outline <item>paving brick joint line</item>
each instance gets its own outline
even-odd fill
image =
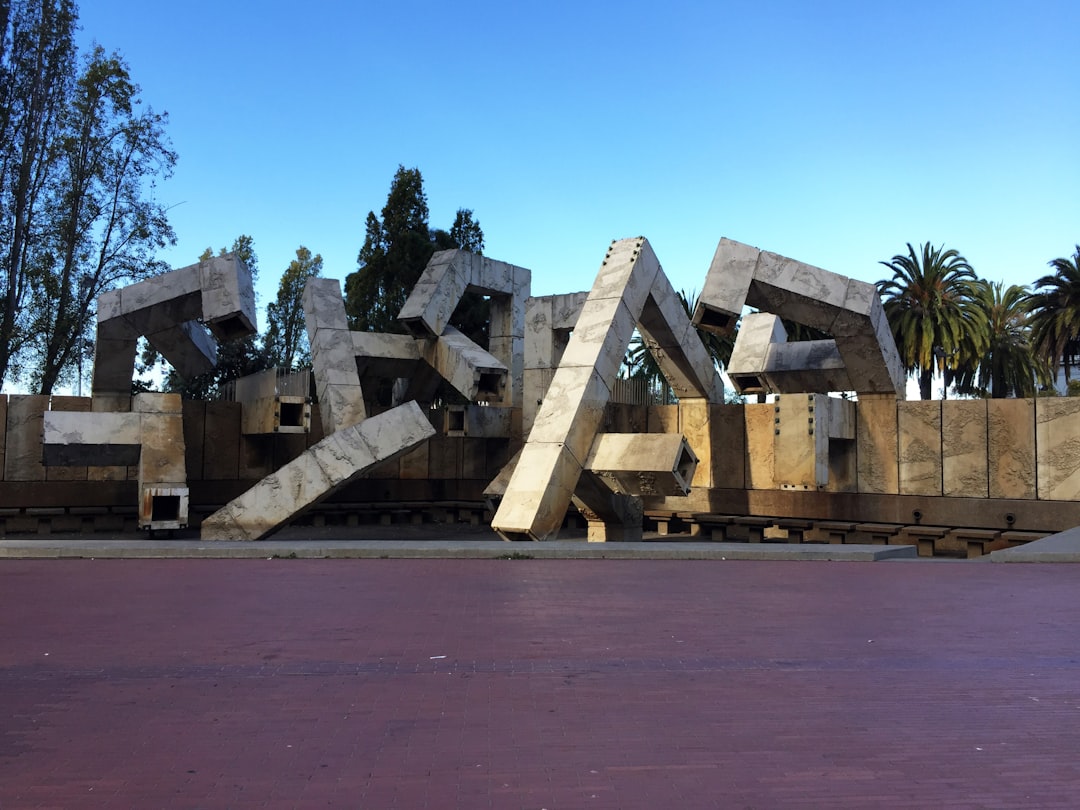
[[[1074,807],[1080,780],[1080,662],[1074,633],[1079,567],[767,562],[464,560],[4,560],[0,567],[0,808],[261,807],[467,808],[844,807]]]

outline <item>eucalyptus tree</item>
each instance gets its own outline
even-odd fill
[[[890,261],[880,263],[892,271],[892,277],[878,282],[878,288],[901,359],[908,374],[918,374],[920,397],[925,400],[932,397],[931,387],[935,370],[945,375],[947,388],[953,374],[981,352],[986,343],[986,315],[974,302],[976,273],[966,259],[954,249],[946,250],[927,242],[917,250],[908,242],[906,254],[895,255]]]

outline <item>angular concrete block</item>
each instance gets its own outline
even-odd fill
[[[1080,500],[1080,398],[1064,397],[1040,397],[1035,400],[1038,498],[1042,500]]]
[[[272,395],[252,400],[241,401],[242,409],[241,433],[246,436],[294,433],[305,433],[310,432],[311,406],[306,397],[277,395]]]
[[[728,376],[736,390],[743,395],[769,392],[768,385],[764,375],[768,363],[770,350],[774,345],[786,343],[787,335],[779,316],[768,313],[750,313],[742,318],[730,360],[726,368]]]
[[[563,444],[529,441],[523,448],[492,522],[492,528],[505,540],[543,540],[557,536],[582,470],[581,465]]]
[[[616,493],[638,496],[671,495],[683,496],[689,492],[699,460],[683,436],[676,434],[626,434],[606,433],[597,436],[583,468],[597,475]]]
[[[788,394],[805,393],[825,394],[830,392],[854,390],[858,385],[851,379],[834,340],[816,340],[774,344],[770,346],[763,376],[769,391]]]
[[[416,337],[439,337],[449,324],[449,320],[469,285],[471,264],[465,257],[470,255],[458,250],[448,250],[435,253],[409,294],[398,316],[398,320]]]
[[[987,401],[988,440],[987,445],[989,492],[989,498],[1035,499],[1037,494],[1036,473],[1035,399],[992,399]]]
[[[559,364],[560,368],[572,366],[596,369],[609,386],[615,378],[622,363],[636,324],[636,317],[623,300],[616,298],[590,298],[583,308]]]
[[[137,351],[137,338],[107,338],[100,329],[95,344],[94,370],[92,384],[92,390],[95,397],[108,395],[130,397],[132,388],[132,382]]]
[[[410,376],[414,372],[416,364],[422,360],[422,351],[423,343],[407,335],[350,331],[354,363],[361,377],[360,382],[362,387],[367,377],[393,378]]]
[[[140,493],[138,525],[140,529],[154,531],[186,528],[188,524],[189,502],[190,498],[189,489],[183,486],[140,486]]]
[[[226,341],[256,333],[256,303],[250,271],[242,260],[232,253],[200,262],[198,266],[201,300],[201,318],[218,340]]]
[[[771,252],[761,251],[746,301],[748,305],[780,315],[801,324],[831,333],[832,327],[839,311],[843,309],[847,295],[849,278]]]
[[[202,524],[202,539],[232,539],[255,540],[265,536],[318,501],[327,497],[375,465],[392,460],[433,436],[435,432],[426,416],[414,401],[354,425],[339,429],[209,517]]]
[[[891,395],[860,396],[857,407],[857,463],[859,492],[881,494],[897,494],[899,490],[897,399]]]
[[[942,492],[942,441],[941,437],[942,421],[941,401],[915,401],[897,403],[899,493],[903,495],[923,495],[940,496]]]
[[[302,300],[305,317],[305,323],[310,341],[314,342],[314,336],[320,329],[349,330],[348,322],[340,283],[337,279],[321,278],[309,278],[305,284]]]
[[[642,237],[612,241],[589,294],[589,301],[607,298],[618,298],[623,300],[635,319],[640,312],[660,270],[660,265],[648,241]]]
[[[988,470],[987,400],[968,400],[964,401],[946,401],[942,403],[943,495],[953,497],[966,497],[985,498],[989,495]]]
[[[565,445],[579,464],[583,464],[588,455],[597,433],[603,422],[605,406],[610,398],[610,393],[597,373],[590,368],[562,367],[557,371],[530,432],[528,441]]]
[[[735,327],[744,306],[760,253],[758,249],[722,237],[711,262],[701,294],[698,299],[692,319],[695,326],[723,335],[730,334]]]
[[[680,417],[680,407],[676,405],[646,406],[646,427],[648,433],[677,433],[682,432]]]
[[[438,340],[422,342],[421,354],[431,367],[456,390],[469,400],[502,403],[507,393],[508,369],[493,356],[453,327],[447,327]]]

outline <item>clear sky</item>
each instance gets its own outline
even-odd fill
[[[877,263],[925,240],[957,248],[984,278],[1028,285],[1080,242],[1080,60],[1076,49],[1080,4],[1074,0],[795,1],[515,2],[192,0],[169,5],[132,0],[81,0],[81,39],[124,54],[148,104],[170,115],[168,131],[180,158],[174,176],[156,191],[170,209],[179,244],[162,257],[178,267],[194,262],[205,247],[227,247],[241,232],[253,236],[260,267],[260,302],[272,300],[281,273],[302,244],[324,256],[324,275],[342,280],[355,269],[367,211],[380,212],[398,164],[422,170],[434,227],[449,228],[458,207],[471,208],[486,234],[486,255],[532,269],[534,295],[588,289],[611,239],[646,235],[676,288],[699,291],[718,239],[725,236],[869,282],[889,274]]]

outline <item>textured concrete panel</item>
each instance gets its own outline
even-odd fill
[[[43,416],[48,407],[49,397],[40,395],[13,395],[8,398],[5,464],[4,480],[9,482],[18,481],[45,481],[46,471],[42,463],[41,448],[41,438],[43,427]]]
[[[714,406],[710,407],[710,431],[712,439],[713,471],[712,487],[742,489],[746,483],[746,430],[744,410],[745,406],[740,404]],[[692,426],[688,424],[685,433],[689,437],[692,432]],[[695,486],[701,474],[701,463],[695,479]],[[700,458],[702,451],[695,449]],[[691,447],[695,446],[691,438]]]
[[[1042,397],[1035,399],[1037,464],[1037,490],[1039,500],[1080,500],[1080,398]]]
[[[594,301],[606,298],[617,298],[622,300],[635,318],[639,315],[652,288],[657,274],[661,271],[659,263],[650,245],[643,237],[612,241],[590,290],[588,301]]]
[[[775,489],[775,443],[776,419],[775,406],[771,403],[756,403],[743,405],[745,428],[745,487],[749,489]]]
[[[357,478],[367,469],[397,457],[434,435],[434,430],[426,416],[414,401],[366,420],[360,424],[339,429],[209,517],[202,524],[201,535],[203,539],[226,540],[256,540],[269,534],[310,506]]]
[[[339,280],[327,278],[310,278],[306,281],[302,297],[302,303],[305,316],[305,324],[309,338],[312,341],[317,331],[324,328],[339,330],[348,330],[348,321]]]
[[[89,413],[48,411],[43,414],[43,452],[45,465],[88,465],[101,466],[138,464],[142,427],[142,416],[136,413]]]
[[[201,317],[218,340],[227,341],[256,332],[256,303],[250,271],[242,260],[232,253],[201,262],[198,266],[201,297]]]
[[[147,342],[165,358],[183,378],[188,379],[209,372],[217,361],[217,344],[203,326],[198,321],[185,321],[145,335]]]
[[[88,481],[88,472],[87,461],[73,461],[66,464],[50,464],[45,452],[45,448],[43,443],[42,454],[44,463],[46,467],[46,481]],[[46,420],[49,412],[70,412],[87,414],[91,409],[91,397],[52,395],[50,401],[50,410],[43,416]]]
[[[680,410],[680,405],[656,405],[646,407],[647,420],[646,431],[652,433],[681,433]]]
[[[942,495],[942,441],[941,437],[942,421],[941,402],[935,401],[898,402],[898,441],[899,493],[905,495]]]
[[[713,404],[703,399],[687,399],[679,402],[679,430],[696,456],[698,461],[692,482],[694,487],[705,489],[712,487],[716,474],[716,469],[722,458],[714,451],[713,432],[713,417],[722,406]],[[725,455],[728,448],[724,448]],[[730,456],[727,461],[732,462]]]
[[[989,498],[1036,499],[1035,399],[1023,399],[992,399],[987,401]]]
[[[861,395],[857,407],[857,451],[858,491],[864,493],[897,494],[899,490],[897,415],[897,398],[891,395]]]
[[[944,401],[942,407],[943,495],[953,497],[989,497],[988,473],[987,400],[969,400],[965,401]]]
[[[802,324],[831,333],[832,327],[839,311],[844,307],[849,278],[770,252],[762,251],[759,256],[752,283],[746,299],[748,305],[778,314]]]
[[[609,386],[615,378],[622,363],[636,324],[636,317],[623,300],[616,298],[590,298],[583,308],[574,331],[559,364],[559,368],[574,367],[595,368]]]

